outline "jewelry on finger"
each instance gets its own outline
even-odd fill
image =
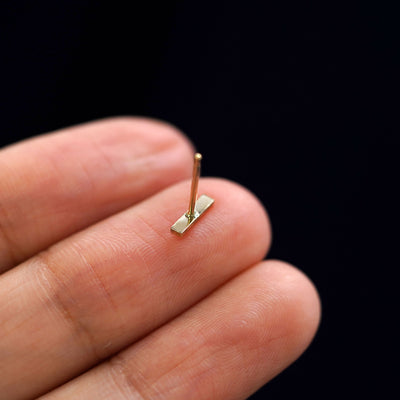
[[[189,206],[188,211],[184,214],[171,226],[171,230],[181,236],[199,219],[214,202],[214,200],[208,196],[203,194],[197,200],[198,183],[200,175],[202,155],[199,153],[195,153],[194,157],[193,172],[191,186]]]

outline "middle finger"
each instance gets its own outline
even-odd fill
[[[183,239],[170,233],[169,227],[182,213],[186,205],[188,182],[174,186],[143,202],[55,245],[48,251],[24,263],[0,277],[0,338],[0,355],[2,359],[0,365],[0,393],[6,393],[9,400],[38,395],[69,379],[163,324],[195,303],[242,270],[262,259],[269,244],[269,226],[263,209],[253,196],[238,186],[221,180],[203,180],[203,190],[216,200],[215,205]]]

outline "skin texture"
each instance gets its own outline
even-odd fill
[[[3,149],[0,158],[0,271],[4,271],[10,267],[32,256],[54,243],[89,225],[142,200],[171,184],[190,177],[190,167],[192,160],[192,147],[188,140],[173,127],[164,123],[142,119],[121,118],[100,121],[62,130],[50,135],[44,135]]]
[[[271,241],[271,229],[267,214],[258,200],[244,188],[222,179],[200,179],[199,194],[206,193],[215,199],[215,204],[183,238],[170,232],[170,226],[187,209],[193,148],[185,137],[172,126],[158,121],[136,118],[118,118],[91,123],[35,138],[0,151],[0,267],[3,272],[0,279],[0,400],[29,399],[42,395],[47,399],[244,399],[296,359],[309,344],[318,326],[320,311],[318,295],[308,278],[295,268],[277,260],[263,261]]]

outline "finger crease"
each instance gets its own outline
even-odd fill
[[[75,317],[70,307],[66,305],[66,303],[59,294],[60,292],[65,293],[69,293],[62,288],[65,286],[51,265],[47,251],[43,251],[35,257],[40,264],[40,269],[45,273],[41,276],[40,283],[46,288],[47,296],[51,301],[52,306],[54,306],[57,311],[72,329],[71,330],[73,334],[77,337],[80,342],[85,342],[84,346],[92,356],[96,362],[100,361],[101,359],[97,353],[95,344],[95,340],[90,330],[80,319]],[[51,280],[48,279],[49,274],[51,276]],[[74,299],[71,300],[76,303]],[[49,283],[52,281],[54,284]]]
[[[155,400],[155,396],[145,394],[144,390],[148,389],[155,390],[148,385],[148,384],[142,373],[137,369],[134,374],[130,373],[129,368],[124,360],[122,356],[117,355],[109,360],[110,370],[110,374],[117,387],[119,388],[121,392],[127,399],[144,400]],[[164,396],[159,392],[154,394],[161,400]]]

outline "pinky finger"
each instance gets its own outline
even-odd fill
[[[48,400],[75,399],[121,400],[132,399],[171,399],[178,400],[192,398],[197,400],[244,399],[270,380],[291,363],[306,349],[316,331],[320,315],[318,295],[309,280],[298,270],[280,261],[265,261],[241,274],[185,313],[111,359],[43,397]]]

